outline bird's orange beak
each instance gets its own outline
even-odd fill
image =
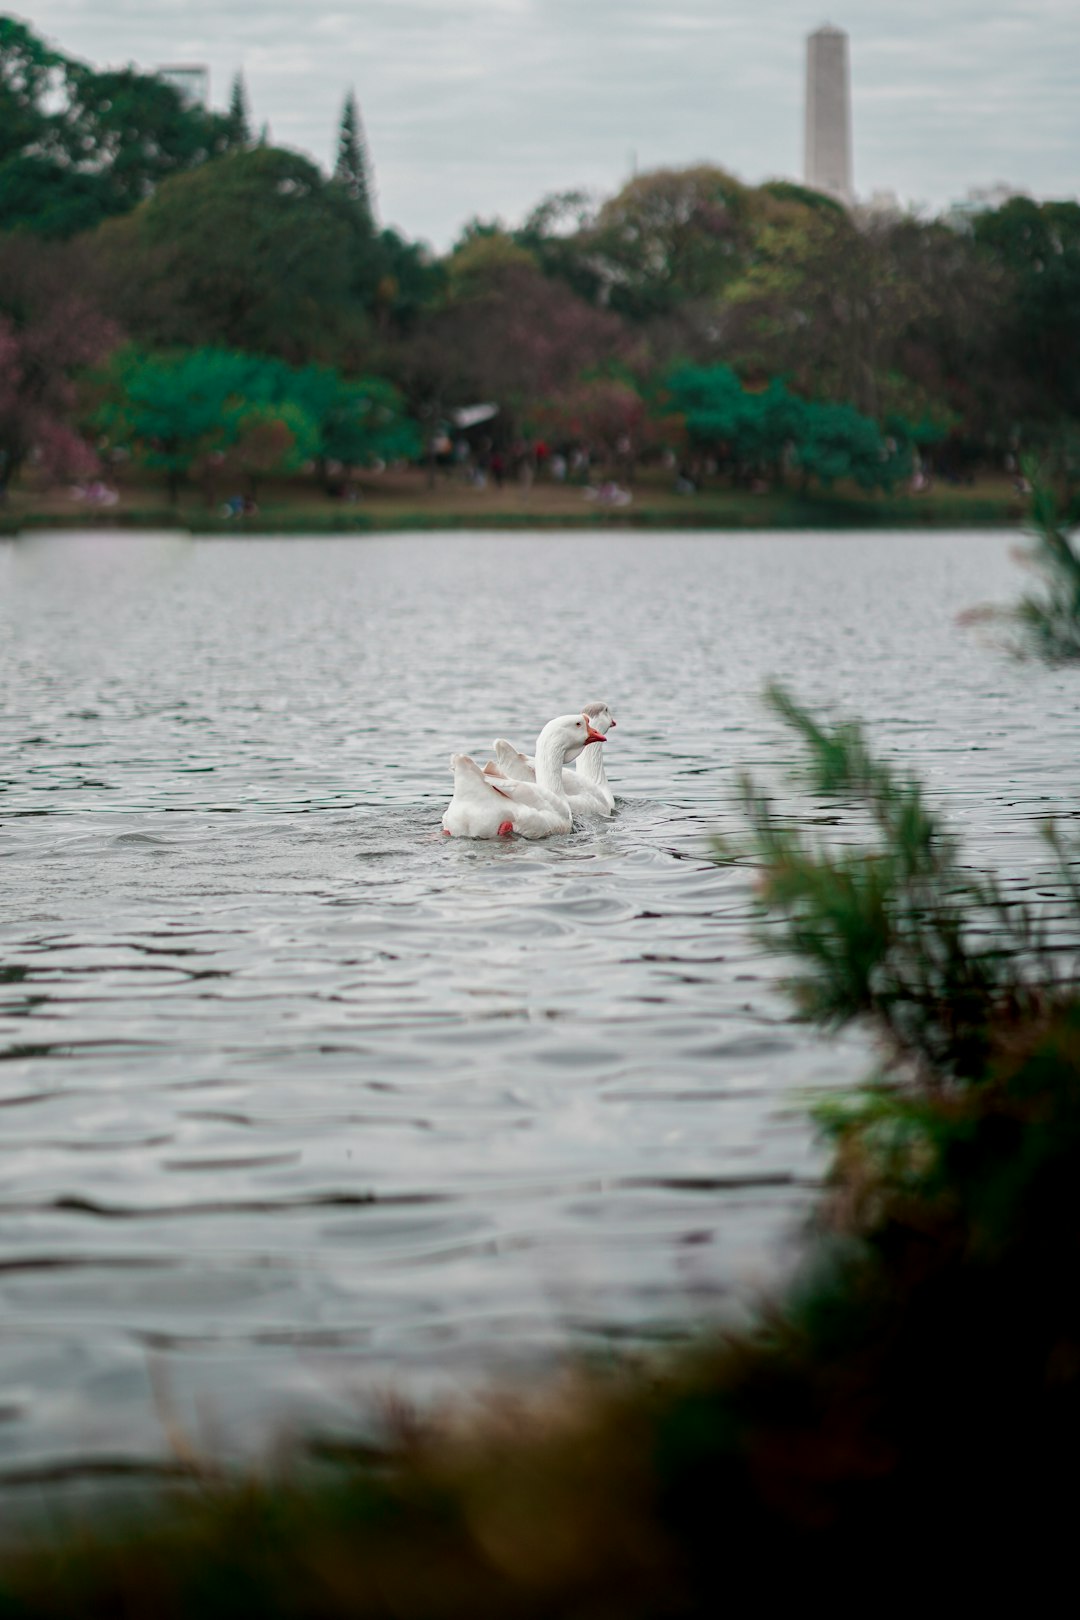
[[[605,735],[595,730],[590,723],[587,733],[587,744],[600,742],[601,743],[606,741]]]

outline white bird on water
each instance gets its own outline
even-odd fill
[[[563,788],[575,814],[590,813],[610,817],[614,810],[614,797],[607,780],[603,750],[599,743],[591,743],[578,756],[575,770],[563,769]],[[535,780],[535,760],[519,751],[503,739],[497,739],[493,746],[495,760],[485,767],[485,773],[497,779],[501,777],[527,782]],[[606,703],[591,703],[583,708],[583,715],[604,738],[617,723]]]
[[[576,759],[587,746],[603,743],[606,734],[598,730],[584,713],[556,717],[541,730],[535,748],[535,779],[526,781],[486,774],[469,755],[452,755],[450,764],[454,774],[454,793],[441,822],[444,834],[475,839],[501,837],[517,833],[532,840],[570,831],[574,820],[564,785],[564,768],[568,760]]]

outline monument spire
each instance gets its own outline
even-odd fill
[[[853,202],[851,126],[848,36],[842,29],[826,24],[807,37],[805,144],[804,178],[807,186],[833,196],[850,207]]]

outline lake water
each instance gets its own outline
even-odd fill
[[[176,1431],[212,1453],[259,1454],[282,1429],[363,1427],[387,1393],[425,1400],[555,1364],[561,1354],[651,1344],[706,1316],[737,1317],[789,1267],[822,1164],[799,1103],[805,1089],[853,1080],[870,1062],[861,1035],[830,1042],[793,1023],[774,963],[752,942],[752,874],[708,860],[709,835],[738,827],[731,796],[742,767],[774,775],[793,747],[759,703],[764,680],[777,675],[810,704],[839,703],[868,721],[881,748],[917,765],[978,860],[995,862],[1019,888],[1039,889],[1046,869],[1036,830],[1048,813],[1077,816],[1080,752],[1077,675],[1013,664],[953,621],[959,609],[1021,589],[1008,534],[461,536],[348,540],[214,540],[86,533],[0,545],[0,1484],[83,1460],[168,1460]],[[452,842],[439,834],[452,750],[485,754],[496,734],[529,744],[544,720],[594,699],[609,700],[619,723],[606,749],[618,816],[543,844]]]

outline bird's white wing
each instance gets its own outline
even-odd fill
[[[499,798],[528,808],[549,812],[552,805],[551,796],[531,782],[518,781],[507,777],[494,777],[484,772],[470,756],[455,755],[451,762],[455,779],[455,797],[464,795],[490,803]]]
[[[505,777],[524,782],[535,781],[535,771],[533,762],[504,739],[496,739],[493,745],[496,765]]]

